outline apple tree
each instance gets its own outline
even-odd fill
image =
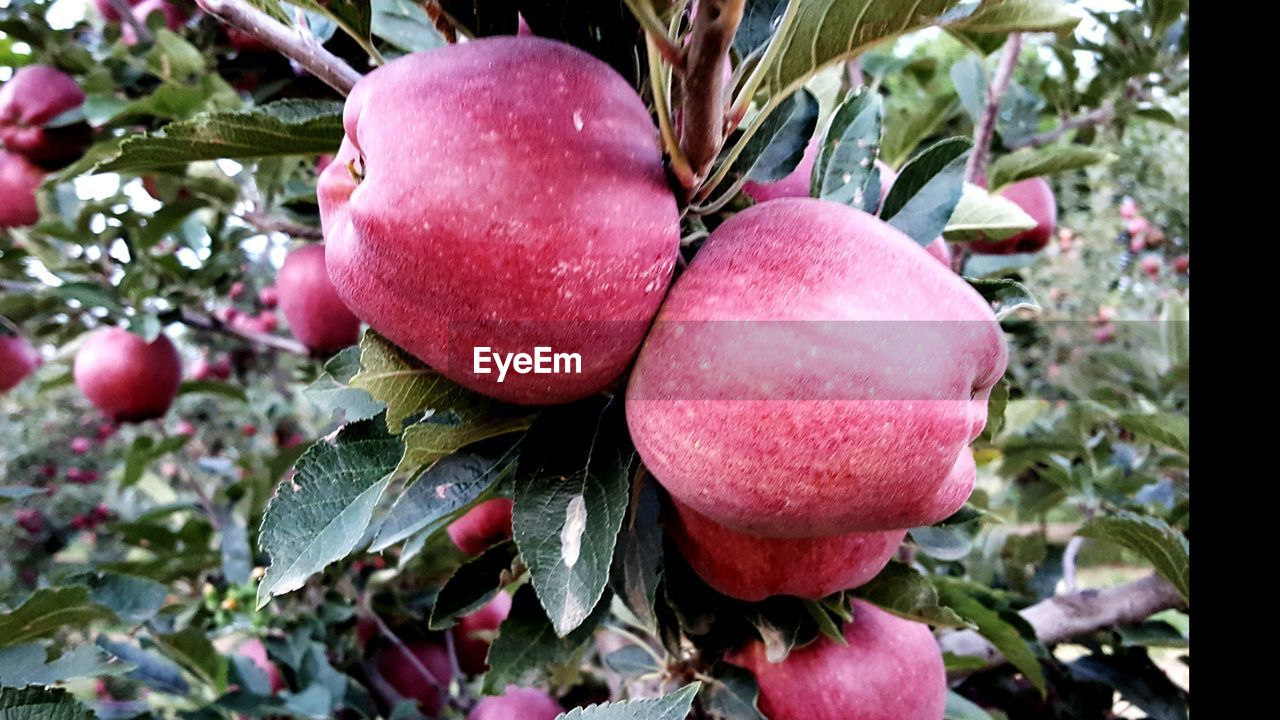
[[[1181,719],[1189,716],[1189,231],[1187,210],[1188,14],[1186,0],[595,0],[92,0],[9,0],[0,19],[0,514],[0,713],[6,717],[848,720]]]

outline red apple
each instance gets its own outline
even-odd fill
[[[162,334],[149,344],[140,337],[121,328],[107,328],[90,333],[75,356],[73,372],[75,383],[94,405],[114,422],[138,422],[164,416],[175,397],[182,378],[181,358],[171,341]]]
[[[676,521],[668,527],[675,542],[690,565],[707,584],[725,595],[752,602],[776,595],[791,595],[811,599],[819,599],[838,591],[857,587],[869,581],[885,567],[906,535],[905,529],[807,538],[772,538],[756,537],[732,531],[675,500]]]
[[[970,243],[970,248],[974,253],[989,254],[1012,254],[1036,252],[1045,247],[1053,236],[1057,218],[1056,202],[1049,184],[1042,178],[1031,178],[1014,183],[1000,190],[999,194],[1013,202],[1028,214],[1037,223],[1034,228],[999,241],[976,241]]]
[[[364,76],[347,99],[344,115],[346,135],[336,159],[321,175],[318,190],[330,277],[349,307],[376,330],[453,381],[501,400],[527,404],[564,403],[606,389],[627,369],[669,282],[679,241],[679,214],[664,173],[656,131],[644,104],[629,84],[606,64],[569,45],[537,37],[504,36],[448,46],[399,58]],[[538,346],[565,357],[559,372],[509,372],[500,383],[493,359],[531,357]],[[477,372],[476,354],[489,364]]]
[[[91,449],[91,442],[89,438],[85,437],[74,437],[70,442],[70,451],[75,455],[84,455]]]
[[[463,552],[469,555],[478,555],[491,546],[512,538],[512,515],[513,501],[508,498],[495,498],[477,505],[447,527],[447,533],[456,546]]]
[[[1161,266],[1160,258],[1155,255],[1145,255],[1141,261],[1141,270],[1152,279],[1158,278],[1160,272]]]
[[[161,13],[164,19],[163,26],[172,31],[178,30],[188,19],[188,11],[165,0],[143,0],[133,7],[132,13],[139,22],[145,25],[148,17],[153,13]],[[126,23],[121,25],[121,41],[128,46],[132,46],[139,42],[131,24]]]
[[[512,686],[508,686],[502,695],[484,697],[476,704],[467,716],[467,720],[554,720],[566,710],[552,697],[542,690]]]
[[[1174,258],[1172,263],[1174,271],[1180,274],[1187,274],[1189,271],[1189,256],[1184,254]],[[4,383],[0,383],[1,386]]]
[[[627,419],[633,440],[647,467],[675,498],[733,531],[767,537],[809,537],[917,527],[942,520],[961,506],[971,491],[976,469],[968,445],[985,427],[988,393],[1004,372],[1008,356],[1000,327],[983,297],[908,237],[869,214],[836,203],[810,199],[782,199],[759,204],[732,217],[715,230],[670,293],[638,359],[628,388]]]
[[[45,171],[21,155],[0,149],[0,228],[20,227],[34,225],[39,219],[39,211],[35,194],[45,177]]]
[[[250,638],[239,644],[235,649],[236,654],[245,657],[266,674],[269,682],[272,694],[285,690],[287,686],[276,664],[270,660],[264,644],[258,638]]]
[[[274,309],[277,305],[279,297],[277,289],[273,284],[260,289],[258,295],[258,299],[261,306],[267,309]]]
[[[111,23],[118,23],[122,18],[110,0],[93,0],[93,3],[106,22]],[[136,6],[141,0],[126,0],[126,6]]]
[[[42,361],[39,353],[23,336],[2,334],[4,329],[0,328],[0,393],[8,392],[38,368]]]
[[[38,535],[44,531],[45,525],[43,516],[39,511],[32,509],[16,509],[14,513],[15,520],[18,526],[31,535]]]
[[[1106,323],[1097,327],[1093,332],[1093,338],[1097,344],[1111,344],[1116,338],[1117,331],[1114,324],[1110,322]]]
[[[197,429],[194,423],[186,419],[181,419],[175,427],[175,434],[190,437],[196,434]]]
[[[852,622],[845,624],[846,647],[824,637],[792,652],[781,663],[769,663],[763,642],[755,641],[725,659],[753,673],[760,688],[759,709],[772,720],[940,720],[945,713],[947,682],[942,655],[928,626],[899,618],[863,601],[854,600]]]
[[[266,333],[273,333],[278,330],[279,324],[278,317],[274,312],[268,311],[263,311],[258,313],[255,319],[260,329]]]
[[[235,281],[228,290],[228,296],[233,300],[237,300],[244,294],[246,287],[245,283],[242,281]]]
[[[359,337],[360,321],[347,307],[334,288],[326,271],[324,246],[307,245],[290,252],[279,272],[276,283],[279,294],[279,305],[293,335],[313,350],[324,353],[333,352],[356,343]]]
[[[457,625],[452,629],[459,665],[464,672],[470,675],[480,675],[488,670],[487,655],[492,638],[501,624],[510,612],[512,601],[507,593],[500,591],[490,602],[474,612],[460,618]]]
[[[80,157],[92,140],[92,128],[83,120],[73,122],[57,121],[59,125],[49,126],[53,121],[83,105],[86,96],[72,77],[52,67],[44,65],[29,65],[18,70],[0,89],[0,141],[8,151],[22,154],[34,163],[47,167],[60,167]]]
[[[440,713],[444,700],[439,687],[424,675],[417,665],[422,665],[436,681],[446,688],[450,681],[452,671],[447,649],[439,641],[419,641],[407,643],[407,649],[417,661],[417,664],[402,650],[396,647],[387,648],[379,654],[376,665],[379,672],[391,687],[403,697],[417,701],[422,711],[433,716]]]

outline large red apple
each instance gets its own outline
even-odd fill
[[[138,422],[164,416],[176,395],[182,376],[181,358],[171,341],[162,334],[149,344],[140,337],[121,328],[107,328],[90,333],[75,356],[73,372],[75,383],[94,405],[114,422]]]
[[[507,593],[500,591],[491,601],[476,611],[460,618],[458,623],[452,630],[454,637],[455,648],[460,668],[467,674],[478,675],[488,671],[487,655],[493,635],[510,612],[512,601]]]
[[[675,500],[676,518],[668,527],[683,556],[706,583],[725,595],[752,602],[782,594],[815,599],[865,584],[886,566],[906,534],[905,529],[805,538],[772,538],[756,537],[732,531]]]
[[[999,324],[982,296],[905,235],[869,214],[835,203],[807,198],[762,202],[718,226],[670,293],[632,372],[626,408],[630,433],[647,467],[676,499],[732,530],[764,537],[810,537],[915,527],[935,523],[959,509],[971,491],[976,469],[968,445],[984,428],[989,391],[1003,374],[1008,356]]]
[[[590,395],[610,386],[628,367],[669,282],[679,239],[678,207],[665,179],[656,131],[643,102],[625,80],[604,63],[568,45],[541,38],[506,36],[453,45],[396,59],[365,76],[350,94],[343,113],[346,135],[335,161],[321,174],[318,190],[330,277],[347,305],[372,327],[455,382],[504,401],[528,404],[562,403]],[[519,372],[514,364],[542,347],[552,358]],[[506,358],[511,369],[500,382],[496,363]]]
[[[33,225],[39,220],[39,211],[35,195],[45,176],[45,171],[17,153],[0,150],[0,228],[22,227]]]
[[[1044,178],[1032,178],[1014,183],[1000,190],[999,194],[1016,204],[1037,223],[1034,228],[999,241],[975,241],[968,245],[974,253],[989,254],[1012,254],[1036,252],[1044,248],[1052,238],[1057,220],[1057,205],[1050,186]]]
[[[32,65],[20,68],[0,90],[0,141],[8,151],[22,154],[33,162],[46,167],[60,167],[78,158],[92,141],[92,130],[85,120],[65,122],[56,119],[84,105],[85,95],[72,76],[45,65]],[[59,124],[53,127],[45,127],[56,120]]]
[[[553,720],[566,711],[557,701],[545,692],[539,689],[508,686],[502,695],[484,697],[478,702],[467,716],[467,720]]]
[[[360,322],[345,305],[330,281],[325,265],[325,249],[319,245],[308,245],[292,251],[286,258],[278,274],[276,282],[279,306],[293,334],[311,349],[320,352],[333,352],[356,343],[359,337]]]
[[[172,31],[176,31],[185,23],[189,16],[188,11],[165,0],[143,0],[132,8],[133,15],[141,24],[145,25],[148,17],[153,13],[161,13],[163,17],[163,26]],[[131,24],[126,23],[121,26],[121,41],[128,46],[133,46],[139,41]]]
[[[513,501],[508,498],[496,498],[480,504],[470,510],[447,527],[447,532],[454,544],[463,552],[469,555],[478,555],[491,546],[512,538],[512,515]]]
[[[7,392],[15,387],[41,364],[41,357],[34,347],[21,335],[6,335],[0,328],[0,393]]]
[[[763,642],[755,641],[725,659],[752,672],[760,688],[759,709],[771,720],[941,720],[945,711],[947,684],[942,655],[927,625],[901,619],[861,600],[852,603],[853,620],[844,627],[845,647],[823,636],[810,645],[792,651],[782,663],[768,663]]]
[[[417,664],[424,666],[435,680],[447,687],[452,677],[452,671],[447,649],[439,641],[420,641],[406,644],[407,649],[417,661],[416,664],[403,650],[392,646],[379,654],[376,665],[379,672],[391,687],[403,697],[418,701],[421,710],[434,717],[442,709],[445,698],[441,693],[440,688],[423,675]]]

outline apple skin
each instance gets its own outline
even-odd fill
[[[523,404],[565,403],[606,389],[625,372],[669,283],[679,242],[678,210],[665,176],[655,128],[642,101],[625,80],[604,63],[569,45],[542,38],[504,35],[400,57],[363,77],[348,97],[343,115],[346,135],[336,159],[319,177],[318,192],[330,277],[347,305],[373,328],[456,383],[500,400]],[[532,352],[536,345],[581,355],[581,374],[510,374],[499,384],[496,372],[474,373],[473,348],[483,346],[498,354]]]
[[[820,599],[835,592],[860,586],[875,577],[888,563],[905,536],[906,529],[808,538],[760,538],[736,532],[716,523],[675,500],[675,519],[667,528],[687,562],[706,583],[725,595],[754,603],[774,595],[790,595],[810,599]]]
[[[42,361],[41,356],[25,337],[18,335],[8,335],[0,334],[0,393],[7,392],[15,387],[39,367]]]
[[[117,23],[121,21],[121,17],[113,5],[110,0],[93,0],[93,4],[107,23]],[[141,0],[126,0],[127,6],[136,6]]]
[[[22,156],[0,149],[0,228],[23,227],[33,225],[39,220],[39,211],[36,198],[36,193],[45,176],[45,171]]]
[[[512,602],[510,595],[500,590],[494,599],[478,610],[460,618],[457,625],[453,628],[454,642],[460,668],[469,675],[478,675],[488,671],[487,655],[491,640],[481,634],[495,632],[509,614]]]
[[[467,720],[553,720],[566,710],[551,696],[539,689],[508,686],[502,695],[484,697],[476,704],[467,716]]]
[[[846,648],[823,636],[808,646],[793,650],[782,663],[768,663],[764,643],[757,641],[725,657],[727,661],[751,672],[760,686],[759,709],[771,720],[941,720],[945,711],[947,684],[942,655],[928,626],[896,617],[862,600],[853,600],[853,621],[845,624]]]
[[[177,31],[187,20],[189,16],[187,11],[165,0],[143,0],[132,8],[132,13],[139,22],[145,25],[149,15],[155,12],[163,13],[165,27],[172,31]],[[121,41],[127,46],[137,45],[138,40],[137,36],[130,24],[126,23],[121,26]]]
[[[444,699],[439,689],[425,678],[405,652],[397,647],[389,647],[379,654],[376,665],[379,673],[403,697],[417,701],[422,711],[431,716],[438,714],[442,708]],[[447,684],[453,675],[447,649],[439,641],[419,641],[405,644],[408,650],[439,682]]]
[[[71,76],[47,65],[29,65],[18,70],[0,89],[0,140],[7,150],[24,155],[32,162],[51,169],[63,166],[80,157],[92,140],[93,132],[87,122],[82,121],[54,128],[43,126],[58,117],[83,105],[86,95]]]
[[[276,282],[279,307],[289,325],[292,334],[314,351],[325,353],[336,351],[354,344],[359,340],[360,321],[345,305],[330,281],[325,265],[325,249],[319,245],[307,245],[290,252],[279,271]]]
[[[137,422],[162,417],[168,410],[176,394],[182,378],[181,358],[171,341],[163,334],[150,343],[124,329],[112,327],[95,331],[86,338],[75,357],[73,371],[75,383],[90,401],[114,423]]]
[[[448,526],[447,533],[456,546],[465,554],[473,556],[480,554],[493,545],[512,538],[512,515],[513,501],[509,498],[495,498],[477,505]]]
[[[940,522],[961,506],[970,493],[976,472],[969,445],[985,425],[989,391],[1004,373],[1008,357],[1002,332],[988,304],[971,287],[904,234],[866,213],[830,201],[793,198],[764,202],[735,215],[715,230],[669,294],[631,374],[626,407],[628,428],[645,465],[674,498],[732,530],[762,537],[809,537],[917,527]]]
[[[968,244],[972,252],[982,254],[1013,254],[1037,252],[1047,246],[1053,236],[1057,220],[1057,210],[1056,201],[1049,183],[1042,178],[1031,178],[1008,185],[999,191],[1000,195],[1013,202],[1026,212],[1037,223],[1034,228],[999,241],[976,241]]]

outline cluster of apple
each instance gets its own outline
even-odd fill
[[[1121,202],[1119,212],[1125,223],[1125,230],[1129,243],[1129,251],[1135,255],[1141,254],[1140,267],[1143,273],[1153,280],[1159,277],[1163,263],[1158,249],[1166,243],[1166,237],[1162,229],[1149,221],[1141,212],[1133,198],[1125,197]],[[1180,254],[1173,257],[1169,263],[1174,272],[1180,275],[1189,273],[1189,255]]]

